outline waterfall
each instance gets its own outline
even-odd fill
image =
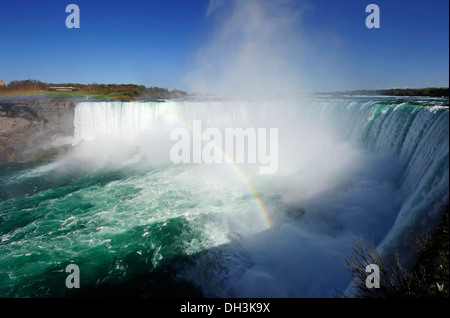
[[[330,99],[304,99],[253,101],[245,100],[211,101],[124,102],[82,102],[77,105],[74,118],[75,138],[79,141],[91,141],[97,138],[126,138],[127,142],[137,142],[139,135],[147,131],[166,131],[165,139],[172,128],[196,120],[202,120],[208,127],[278,127],[280,131],[281,156],[292,157],[287,160],[295,161],[292,149],[303,139],[309,139],[314,143],[319,143],[316,136],[324,132],[336,142],[348,142],[366,153],[384,153],[395,157],[401,167],[400,188],[404,198],[393,225],[378,246],[385,255],[400,252],[406,262],[412,263],[416,256],[408,249],[410,236],[414,234],[419,235],[434,229],[438,224],[449,201],[449,107],[441,105],[440,100],[405,100],[397,98],[366,98]],[[384,169],[378,166],[373,169]],[[167,139],[161,142],[171,142]]]

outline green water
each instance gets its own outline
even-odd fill
[[[207,191],[212,183],[192,189],[189,179],[194,176],[183,167],[143,168],[136,165],[126,167],[91,170],[78,167],[58,167],[51,165],[1,165],[0,238],[0,297],[49,296],[64,296],[72,293],[65,285],[65,279],[68,274],[63,271],[67,265],[73,263],[79,266],[81,271],[81,285],[86,286],[103,283],[118,283],[168,264],[181,256],[191,255],[220,242],[226,242],[227,237],[220,238],[220,233],[208,233],[216,223],[227,219],[223,200],[229,197],[232,205],[245,209],[251,199],[247,196],[236,195],[221,187],[220,195],[214,200],[214,194]]]
[[[159,103],[80,103],[76,108],[74,124],[76,134],[82,141],[68,155],[52,163],[38,164],[0,164],[0,297],[64,297],[79,292],[66,287],[66,267],[70,264],[79,265],[81,292],[92,286],[118,286],[148,277],[150,282],[158,281],[152,292],[142,292],[154,295],[185,280],[195,285],[207,297],[334,297],[337,290],[344,292],[350,282],[342,260],[357,235],[384,247],[385,255],[400,251],[402,260],[412,258],[411,249],[402,238],[413,233],[420,233],[437,224],[440,211],[448,205],[448,107],[438,104],[433,107],[406,104],[402,101],[356,99],[331,101],[211,102],[188,101]],[[275,175],[259,175],[259,165],[239,165],[244,175],[231,164],[172,164],[168,159],[171,143],[169,134],[178,115],[189,123],[199,118],[212,127],[279,127],[279,169]],[[132,132],[140,138],[126,140],[119,138]],[[273,226],[267,230],[264,220],[266,216]],[[423,100],[424,105],[435,105],[429,100]]]

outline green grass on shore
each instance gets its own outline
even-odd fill
[[[37,96],[44,98],[60,99],[79,98],[85,98],[107,100],[131,100],[135,99],[124,95],[119,92],[104,93],[96,92],[81,91],[67,92],[45,91],[0,91],[0,98],[3,99],[22,97],[24,98]]]

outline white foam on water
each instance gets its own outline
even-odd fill
[[[171,144],[168,137],[170,130],[195,119],[202,120],[207,127],[277,127],[280,133],[279,148],[281,166],[278,174],[265,177],[250,173],[249,178],[260,193],[276,227],[262,233],[256,225],[255,210],[250,204],[252,199],[239,177],[224,178],[220,170],[233,174],[233,167],[223,168],[187,165],[178,169],[175,176],[169,168],[154,180],[163,178],[172,191],[187,190],[173,204],[196,202],[196,208],[183,210],[184,216],[205,236],[186,249],[190,253],[202,253],[195,266],[180,274],[201,286],[207,295],[225,297],[332,297],[337,289],[343,290],[349,284],[341,257],[350,247],[356,234],[374,242],[386,256],[398,251],[406,266],[413,264],[416,256],[408,247],[406,238],[410,233],[420,234],[436,226],[443,209],[448,202],[448,108],[412,106],[405,103],[390,104],[366,99],[349,100],[189,101],[158,103],[81,103],[77,106],[75,118],[76,137],[84,143],[94,142],[96,146],[112,138],[116,149],[124,150],[128,157],[133,147],[139,147],[136,152],[151,163],[153,153],[156,162],[171,164],[166,156]],[[142,199],[149,203],[160,194],[150,192],[143,183]],[[239,194],[232,190],[242,191],[243,203],[239,204]],[[201,222],[193,222],[209,213]],[[169,208],[166,217],[173,217]]]

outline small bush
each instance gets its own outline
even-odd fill
[[[443,296],[438,287],[442,285],[437,284],[429,274],[426,264],[419,264],[412,272],[408,272],[401,264],[399,259],[398,254],[394,255],[392,265],[389,264],[382,258],[380,253],[372,245],[368,244],[361,238],[356,238],[354,246],[352,250],[347,252],[347,257],[344,261],[353,281],[352,296],[362,298],[391,298],[400,297],[404,298],[411,297],[441,297]],[[378,266],[380,271],[380,284],[379,288],[368,288],[366,285],[366,278],[371,274],[366,272],[366,267],[370,264],[374,264]],[[415,239],[415,244],[420,250],[428,249],[432,246],[430,236]]]

